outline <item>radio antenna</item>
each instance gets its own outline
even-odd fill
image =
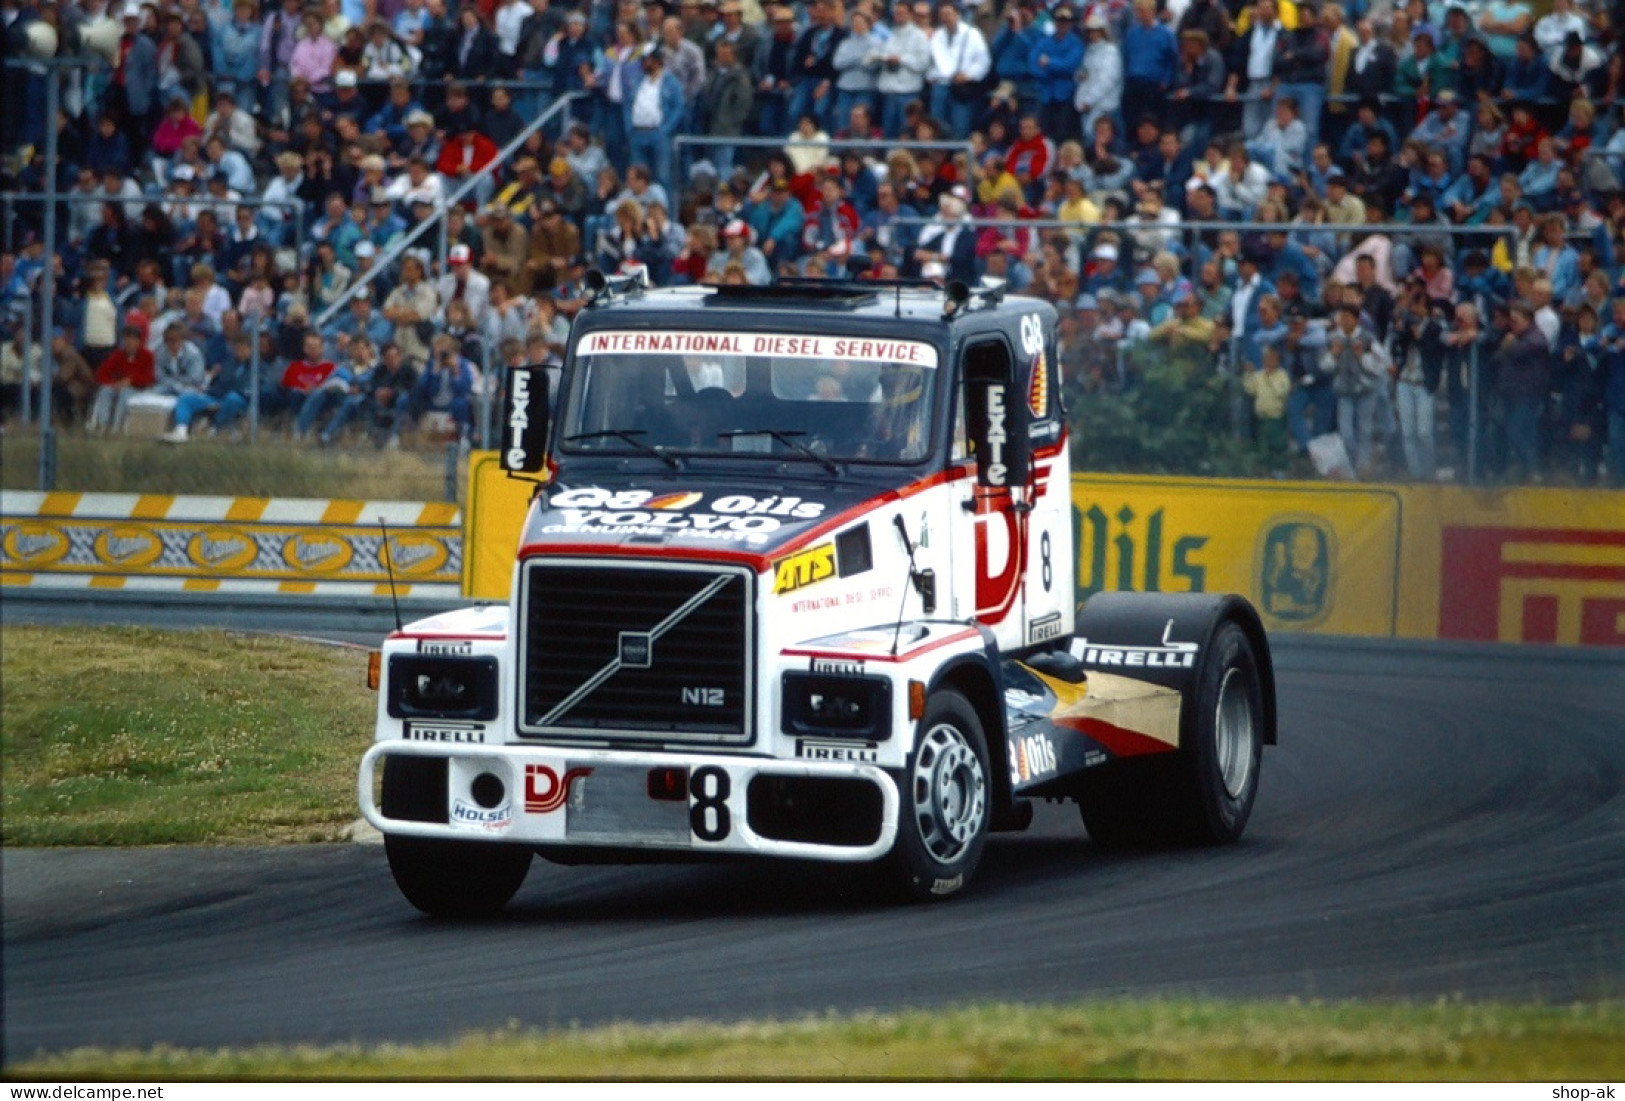
[[[403,628],[402,618],[399,606],[393,569],[393,563],[385,519],[380,515],[378,521],[382,536],[379,556],[386,568],[395,622],[396,631],[400,632]]]

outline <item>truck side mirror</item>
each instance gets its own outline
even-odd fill
[[[534,474],[541,472],[545,467],[549,424],[549,377],[547,369],[537,364],[509,368],[503,414],[500,459],[502,468],[511,473]]]
[[[965,376],[967,428],[978,464],[978,483],[984,487],[1008,489],[1025,485],[1029,481],[1030,443],[1026,417],[1027,403],[1014,385],[1008,355],[1001,346],[984,346],[970,349]]]

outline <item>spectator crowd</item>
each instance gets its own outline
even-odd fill
[[[470,439],[510,363],[558,361],[589,270],[644,267],[655,283],[767,283],[783,275],[1002,280],[1060,310],[1060,359],[1073,404],[1118,401],[1171,372],[1192,389],[1223,384],[1235,408],[1212,432],[1250,438],[1261,470],[1432,480],[1452,477],[1625,483],[1625,108],[1624,0],[1349,0],[1092,0],[881,1],[627,0],[0,0],[5,62],[0,134],[7,223],[0,273],[0,401],[11,418],[50,341],[63,423],[114,432],[139,408],[159,409],[168,441],[237,430],[251,409],[313,443],[397,445],[404,432]],[[53,255],[43,233],[46,127],[56,128],[58,212]],[[53,120],[42,61],[71,57]],[[42,287],[55,282],[55,331],[42,334]],[[400,239],[426,220],[444,221],[402,250]],[[566,96],[556,127],[529,124]]]

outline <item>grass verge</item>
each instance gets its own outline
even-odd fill
[[[93,438],[74,432],[58,432],[57,486],[77,492],[133,493],[435,501],[446,499],[446,452],[441,448],[380,452],[366,445],[352,449],[322,449],[267,436],[255,445],[198,438],[184,447],[121,437]],[[38,437],[35,431],[14,427],[0,437],[0,486],[6,489],[31,490],[38,488]]]
[[[1610,1003],[1554,1007],[1522,1007],[1444,1001],[1430,1005],[1179,1002],[1099,1002],[1060,1007],[980,1006],[945,1011],[824,1017],[779,1023],[631,1026],[472,1035],[447,1045],[223,1050],[79,1051],[14,1065],[9,1073],[20,1078],[218,1078],[403,1079],[482,1077],[618,1079],[857,1078],[1383,1081],[1617,1081],[1625,1076],[1625,1006]]]
[[[69,629],[8,625],[0,630],[0,764],[4,771],[4,841],[7,846],[302,842],[333,840],[355,816],[355,765],[370,742],[376,701],[365,685],[365,654],[358,650],[214,631],[171,632],[130,628]]]

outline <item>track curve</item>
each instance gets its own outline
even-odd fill
[[[397,896],[376,845],[244,850],[9,851],[4,854],[5,1056],[74,1046],[428,1040],[515,1021],[533,1027],[615,1020],[728,1019],[995,999],[1042,1001],[1125,995],[1507,998],[1564,1001],[1625,995],[1625,663],[1617,656],[1559,656],[1538,650],[1288,640],[1279,647],[1282,744],[1266,753],[1259,799],[1244,841],[1228,849],[1115,855],[1092,846],[1072,806],[1042,806],[1028,834],[994,837],[973,891],[948,904],[899,908],[869,902],[840,871],[796,866],[558,867],[539,860],[508,913],[496,921],[451,926],[422,919]]]

